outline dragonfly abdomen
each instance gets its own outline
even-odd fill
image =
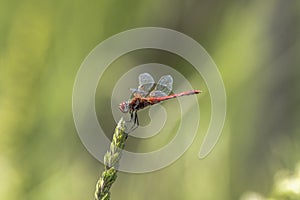
[[[173,94],[168,96],[158,97],[154,99],[158,102],[159,102],[175,98],[179,97],[184,96],[190,95],[197,94],[201,93],[201,90],[192,90],[184,92],[183,92],[175,94]]]

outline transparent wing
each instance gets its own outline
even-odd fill
[[[142,73],[144,74],[140,74],[139,77],[139,87],[146,85],[151,85],[153,86],[155,82],[154,81],[153,77],[148,73]],[[148,93],[149,91],[149,90],[152,88],[149,88]]]
[[[164,92],[156,90],[152,91],[149,95],[151,97],[160,97],[167,96]]]
[[[165,75],[161,77],[157,84],[155,88],[150,94],[150,96],[166,96],[170,94],[172,90],[173,80],[172,76],[170,75]]]
[[[138,89],[135,89],[136,94],[137,93],[140,93],[141,96],[145,96],[151,92],[149,91],[153,88],[154,82],[155,84],[153,77],[148,73],[144,73],[139,75],[139,85]]]

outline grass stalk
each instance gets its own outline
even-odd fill
[[[117,177],[117,169],[118,163],[121,157],[122,150],[123,150],[125,146],[125,142],[128,137],[128,135],[125,131],[125,122],[123,118],[121,118],[121,119],[118,123],[113,135],[112,141],[109,149],[106,153],[104,157],[104,163],[105,167],[96,185],[95,197],[93,198],[96,200],[109,200],[110,198],[110,189],[112,185],[115,181]]]

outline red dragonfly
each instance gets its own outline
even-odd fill
[[[133,94],[133,98],[130,100],[122,102],[119,106],[119,109],[124,113],[129,112],[131,116],[130,121],[134,121],[134,125],[139,125],[138,117],[137,115],[137,111],[149,106],[159,103],[166,100],[175,98],[183,96],[196,94],[201,93],[201,90],[193,90],[182,92],[177,94],[173,94],[169,95],[172,91],[173,79],[171,75],[165,75],[161,77],[159,81],[155,84],[153,77],[148,73],[143,73],[139,75],[139,87],[136,89],[130,89]]]

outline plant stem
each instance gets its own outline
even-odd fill
[[[96,185],[95,198],[95,200],[109,200],[110,198],[110,189],[117,177],[117,171],[118,161],[119,161],[121,157],[121,153],[125,146],[125,142],[128,137],[128,135],[125,131],[125,122],[122,117],[121,119],[118,123],[117,127],[115,129],[111,144],[109,149],[105,155],[104,158],[104,162],[105,168]]]

